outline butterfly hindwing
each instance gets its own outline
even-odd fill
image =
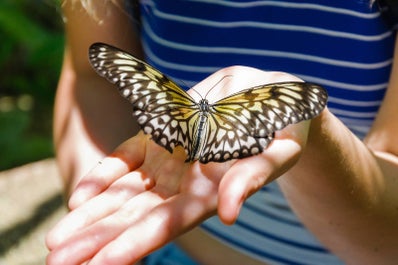
[[[226,118],[223,114],[217,113],[213,113],[209,118],[208,127],[206,133],[207,134],[206,138],[207,140],[199,159],[201,163],[216,162],[222,162],[234,159],[239,159],[258,154],[265,148],[266,148],[273,138],[272,132],[270,135],[266,135],[262,137],[254,137],[248,134],[241,128],[241,124],[230,117]]]

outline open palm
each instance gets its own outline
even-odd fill
[[[276,133],[275,140],[262,154],[239,160],[233,160],[223,163],[200,164],[199,162],[184,163],[186,158],[183,149],[179,147],[171,154],[150,140],[150,137],[141,133],[122,144],[109,156],[100,163],[80,182],[72,196],[69,204],[72,211],[51,231],[47,238],[47,244],[51,251],[48,257],[48,264],[78,264],[90,261],[90,264],[131,264],[217,213],[223,223],[230,224],[236,220],[242,203],[253,193],[288,170],[297,160],[302,151],[307,136],[309,123],[303,122],[286,128]],[[199,91],[201,86],[208,87],[227,74],[232,74],[236,83],[230,87],[246,88],[259,83],[291,80],[291,76],[265,72],[243,67],[231,67],[215,73],[196,87]],[[231,94],[230,90],[220,94]]]

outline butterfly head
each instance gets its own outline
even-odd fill
[[[202,98],[199,102],[199,104],[198,102],[200,112],[206,113],[210,111],[210,105],[208,100],[204,98]]]

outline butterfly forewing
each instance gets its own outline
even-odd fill
[[[153,140],[170,152],[178,145],[183,146],[187,154],[187,161],[198,160],[203,163],[212,162],[222,162],[227,160],[247,157],[262,152],[272,141],[273,133],[291,124],[317,116],[326,105],[327,93],[323,88],[315,84],[300,82],[285,82],[259,86],[247,89],[210,104],[204,98],[198,103],[175,83],[159,71],[129,54],[119,49],[106,44],[96,43],[91,46],[89,52],[89,59],[94,68],[99,74],[118,86],[119,92],[133,104],[133,113],[144,132],[151,135]]]
[[[97,73],[104,77],[117,86],[121,95],[129,100],[133,107],[133,113],[144,132],[151,135],[154,141],[165,148],[170,152],[178,145],[182,145],[188,154],[190,151],[190,144],[192,137],[189,130],[189,119],[195,116],[198,111],[198,104],[182,89],[172,81],[160,72],[144,62],[121,50],[106,44],[96,43],[90,47],[89,54],[90,62]]]
[[[313,84],[301,82],[285,82],[260,86],[251,88],[232,95],[212,104],[211,111],[212,118],[208,129],[209,139],[201,157],[201,162],[205,163],[211,161],[224,161],[234,158],[241,158],[260,153],[267,147],[272,140],[272,136],[275,131],[282,129],[288,125],[296,123],[317,116],[324,107],[326,103],[327,97],[326,91],[320,86]]]

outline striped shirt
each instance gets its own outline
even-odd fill
[[[234,65],[245,65],[265,70],[290,72],[306,81],[322,84],[329,92],[328,108],[338,117],[356,134],[360,137],[364,136],[373,122],[385,92],[391,68],[395,34],[382,20],[376,6],[365,0],[312,0],[268,1],[256,0],[141,0],[140,4],[142,40],[147,61],[177,82],[191,86],[222,67]],[[270,264],[343,264],[340,260],[321,245],[311,233],[307,231],[292,211],[276,183],[271,183],[252,196],[244,205],[236,224],[232,226],[224,226],[214,217],[202,224],[203,229],[222,242],[250,256]]]

